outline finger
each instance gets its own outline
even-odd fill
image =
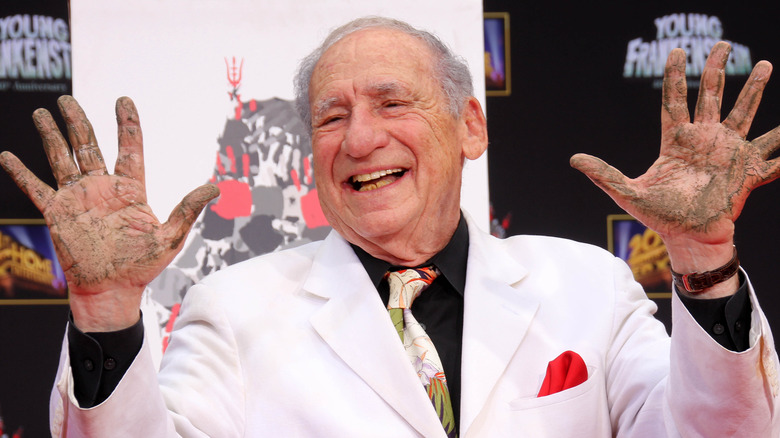
[[[143,149],[143,137],[137,110],[132,100],[127,97],[121,97],[117,100],[115,109],[118,129],[118,154],[115,169],[115,174],[128,177],[140,181],[144,188],[144,197],[145,195],[145,171]]]
[[[108,173],[92,127],[83,110],[74,98],[68,95],[59,97],[58,104],[66,123],[69,139],[74,151],[81,173],[85,175],[104,175]]]
[[[724,89],[725,73],[725,66],[731,50],[730,44],[720,41],[713,46],[707,59],[703,70],[700,85],[700,89],[694,117],[694,122],[705,123],[719,123],[722,98]]]
[[[45,183],[39,179],[15,156],[11,153],[7,151],[0,153],[0,164],[13,180],[16,184],[28,197],[38,209],[43,214],[45,207],[48,203],[55,195],[55,191]]]
[[[661,117],[662,132],[684,123],[688,123],[690,120],[687,102],[687,86],[685,73],[686,63],[686,57],[685,52],[681,49],[675,48],[670,53],[667,59],[664,75],[662,97],[662,112]]]
[[[219,190],[216,185],[207,184],[197,188],[184,197],[180,203],[174,208],[164,226],[164,232],[169,236],[171,249],[178,248],[184,240],[190,229],[204,207],[213,199],[219,195]]]
[[[780,177],[780,158],[775,158],[775,159],[767,161],[767,167],[764,171],[764,177],[762,181],[759,185],[766,184],[773,181],[779,177]]]
[[[778,126],[761,136],[753,140],[751,143],[756,149],[761,156],[761,157],[765,159],[771,156],[780,146],[780,126]]]
[[[81,177],[80,172],[70,153],[70,148],[61,133],[49,112],[44,109],[38,109],[33,114],[33,120],[43,142],[43,146],[58,187],[62,187],[71,184],[76,181]]]
[[[630,179],[617,169],[611,166],[602,160],[586,154],[577,154],[571,157],[570,162],[571,166],[583,173],[614,200],[619,206],[625,209],[632,199],[636,198],[635,192],[630,186]]]
[[[772,71],[772,65],[766,61],[760,61],[753,69],[733,108],[723,123],[724,126],[735,131],[742,137],[746,137],[758,108],[764,90]]]

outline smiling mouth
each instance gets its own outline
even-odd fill
[[[355,175],[350,178],[350,183],[354,190],[362,192],[378,189],[394,182],[404,175],[406,171],[405,169],[398,168],[392,169],[378,171],[366,174]]]

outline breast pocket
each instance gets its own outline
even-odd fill
[[[543,397],[526,397],[513,400],[508,403],[507,423],[503,429],[517,436],[544,437],[612,437],[607,403],[604,374],[597,367],[588,366],[588,379],[580,385]]]

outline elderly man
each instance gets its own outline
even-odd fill
[[[779,176],[780,161],[765,161],[780,144],[778,128],[751,143],[744,140],[771,70],[767,62],[758,63],[731,114],[720,124],[719,113],[728,44],[716,43],[706,65],[693,124],[687,112],[684,52],[670,53],[664,82],[661,155],[645,175],[632,181],[596,158],[577,154],[571,164],[584,172],[624,208],[663,236],[679,281],[673,302],[674,332],[671,341],[652,315],[655,309],[623,263],[599,248],[559,239],[527,236],[498,240],[480,231],[459,207],[463,161],[479,157],[487,147],[486,124],[466,67],[431,35],[394,20],[367,17],[338,28],[302,65],[296,83],[302,115],[311,127],[316,181],[324,213],[335,230],[325,241],[253,259],[211,275],[188,291],[160,373],[156,375],[138,316],[142,290],[172,259],[201,208],[218,193],[212,186],[202,186],[186,196],[163,225],[146,206],[141,133],[135,107],[127,97],[118,100],[119,152],[114,175],[108,175],[88,120],[72,97],[59,99],[78,166],[69,155],[67,144],[44,109],[33,114],[59,187],[57,192],[42,183],[8,152],[1,163],[44,214],[69,281],[72,313],[51,405],[53,434],[76,436],[552,436],[778,436],[778,363],[772,336],[744,272],[738,270],[732,227],[750,190]],[[697,322],[727,305],[736,327],[717,343]]]

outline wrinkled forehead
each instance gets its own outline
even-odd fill
[[[315,66],[310,83],[310,93],[322,80],[333,79],[351,79],[370,74],[385,75],[389,77],[406,74],[417,74],[431,71],[435,57],[430,48],[420,39],[399,30],[376,27],[356,31],[346,36],[327,49]]]

